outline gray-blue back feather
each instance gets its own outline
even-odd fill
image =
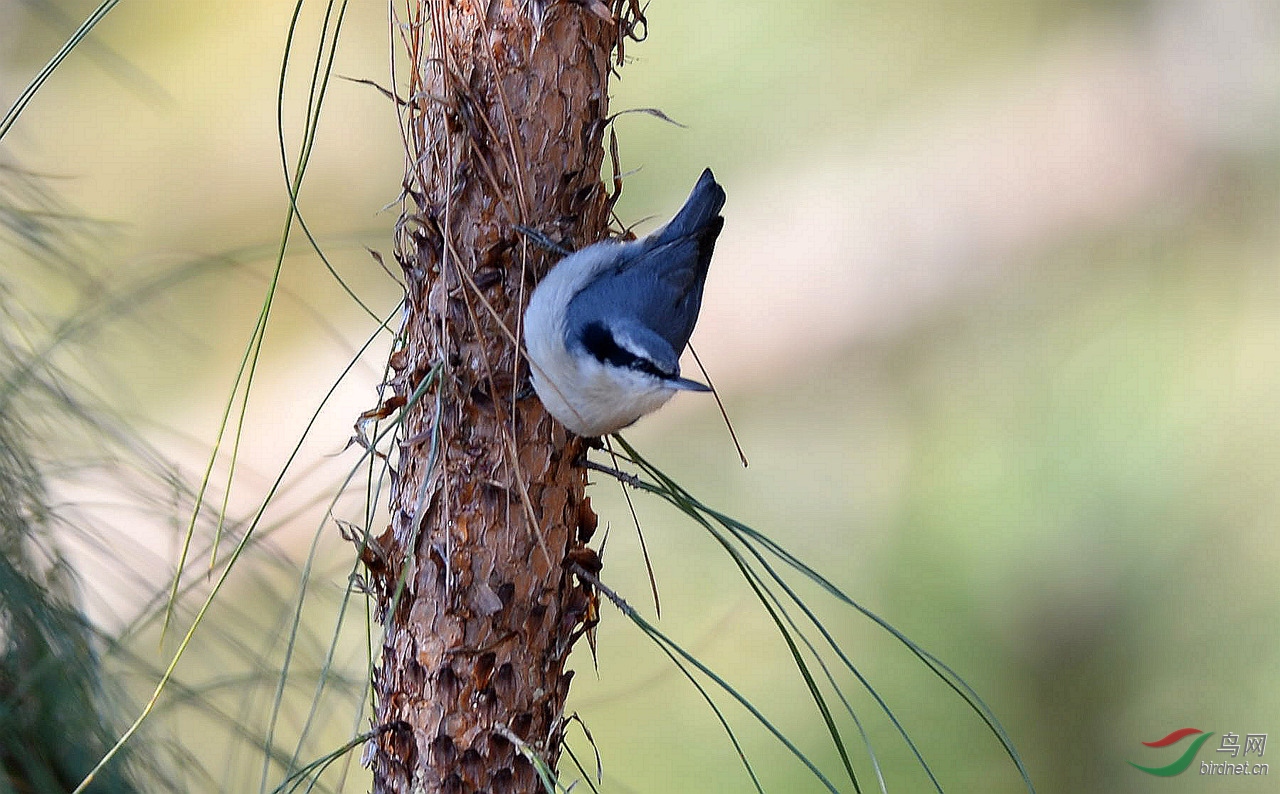
[[[719,214],[725,202],[725,192],[708,168],[703,173],[683,207],[667,225],[643,240],[621,244],[617,264],[601,273],[569,302],[567,314],[567,328],[571,336],[594,324],[612,327],[619,323],[638,324],[650,329],[669,344],[677,359],[687,345],[697,320],[707,273],[716,240],[723,226],[723,219]],[[570,343],[584,344],[582,339],[569,339]]]

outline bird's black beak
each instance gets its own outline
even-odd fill
[[[708,386],[693,380],[678,377],[665,380],[665,384],[674,389],[700,392],[709,392],[713,390]]]

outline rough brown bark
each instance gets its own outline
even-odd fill
[[[386,637],[374,679],[380,733],[372,759],[376,792],[536,792],[542,785],[514,738],[554,766],[564,731],[563,709],[572,673],[564,666],[571,646],[595,620],[595,596],[568,571],[568,560],[594,559],[585,546],[596,523],[584,493],[585,473],[573,463],[580,445],[531,398],[518,398],[528,371],[515,345],[520,314],[534,284],[550,263],[546,253],[530,247],[513,226],[521,223],[563,240],[594,241],[606,232],[610,200],[600,180],[611,51],[619,35],[603,4],[528,0],[439,0],[415,3],[400,28],[412,69],[401,111],[409,157],[405,185],[408,202],[398,230],[396,254],[407,282],[404,344],[392,354],[394,398],[410,405],[399,437],[390,526],[365,558]]]

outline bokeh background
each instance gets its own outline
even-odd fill
[[[726,221],[694,343],[720,389],[752,465],[744,471],[712,402],[686,395],[626,436],[694,492],[775,538],[963,674],[1002,719],[1042,792],[1274,791],[1273,777],[1149,777],[1125,762],[1161,767],[1178,755],[1141,746],[1183,726],[1221,733],[1280,733],[1280,497],[1280,4],[1266,0],[733,0],[654,1],[648,8],[649,34],[614,83],[613,109],[658,107],[686,128],[634,113],[616,121],[627,182],[619,216],[649,229],[669,214],[707,164],[727,187]],[[44,88],[3,142],[4,161],[36,173],[88,227],[76,248],[91,279],[69,280],[5,247],[0,279],[39,318],[71,317],[95,300],[162,280],[165,284],[54,352],[128,430],[198,484],[264,294],[289,203],[276,133],[278,80],[292,2],[122,3]],[[322,512],[358,453],[345,447],[358,413],[375,405],[385,338],[363,357],[326,407],[269,518],[270,534],[230,579],[179,672],[186,684],[153,719],[154,730],[191,749],[214,771],[189,790],[255,790],[265,735],[292,750],[330,647],[353,553]],[[606,608],[595,660],[581,648],[572,706],[589,726],[604,761],[604,792],[744,791],[750,783],[699,694],[626,621]],[[642,499],[637,504],[664,602],[660,627],[742,688],[832,772],[837,759],[783,645],[715,543],[677,514]],[[376,329],[295,232],[255,381],[229,499],[232,517],[251,516],[328,387]],[[394,111],[374,88],[337,78],[329,89],[299,207],[335,268],[376,313],[393,311],[397,288],[365,249],[389,256],[403,157]],[[89,614],[109,631],[123,632],[142,661],[115,661],[134,696],[145,697],[174,640],[158,651],[154,596],[171,579],[187,514],[150,479],[59,475],[56,492],[106,543],[66,537]],[[1020,791],[1018,774],[972,712],[891,639],[815,593],[810,595],[924,750],[948,791]],[[0,0],[0,98],[6,106],[94,3]],[[351,696],[323,702],[301,756],[310,759],[363,729],[364,604],[350,601],[331,667]],[[360,2],[347,10],[333,74],[389,83],[387,6]],[[605,576],[650,615],[647,578],[626,503],[605,480],[591,494],[610,532]],[[303,133],[306,88],[324,6],[306,5],[282,108],[290,168]],[[745,746],[771,792],[820,789],[772,739],[737,715]],[[891,791],[928,791],[927,783],[869,697],[854,703],[867,719]],[[303,579],[308,582],[292,675],[275,709],[278,668]],[[367,784],[355,763],[333,789],[363,791]],[[214,480],[221,500],[230,457],[224,449]],[[1224,761],[1214,737],[1199,758]],[[337,513],[358,522],[359,498]],[[864,791],[875,785],[862,757]]]

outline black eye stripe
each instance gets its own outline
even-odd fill
[[[611,331],[600,323],[591,323],[584,328],[581,341],[586,349],[599,361],[616,367],[634,369],[663,379],[672,377],[672,373],[664,373],[650,360],[636,355],[618,345]]]

